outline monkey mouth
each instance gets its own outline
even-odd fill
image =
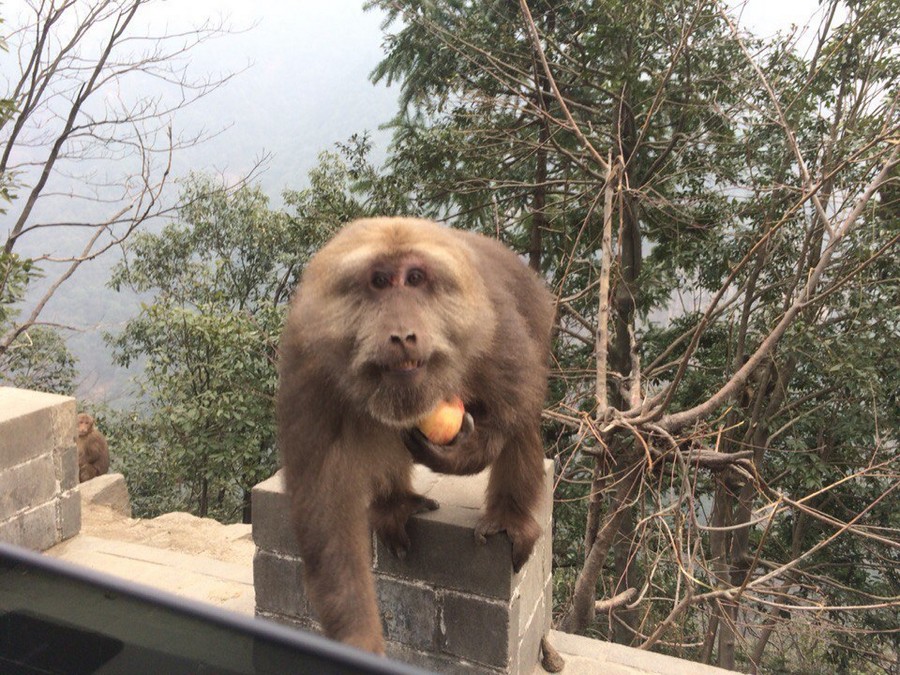
[[[412,374],[416,372],[424,365],[424,361],[409,359],[389,365],[387,369],[390,373],[407,374]]]

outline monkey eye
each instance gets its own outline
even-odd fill
[[[383,290],[387,288],[391,285],[391,276],[385,272],[377,271],[372,274],[371,283],[372,287],[378,290]]]
[[[408,273],[406,279],[406,285],[413,287],[417,287],[425,283],[426,279],[426,275],[424,271],[418,268],[413,268]]]

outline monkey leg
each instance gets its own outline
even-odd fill
[[[485,514],[476,525],[475,534],[477,540],[484,543],[487,537],[505,530],[512,544],[512,563],[514,571],[518,572],[530,556],[541,533],[541,527],[531,514],[538,503],[543,484],[543,457],[538,432],[534,431],[531,438],[513,438],[505,446],[491,468],[486,500]]]
[[[374,500],[369,510],[371,523],[379,538],[386,547],[397,557],[401,559],[405,558],[411,545],[406,529],[407,521],[411,515],[428,511],[433,511],[439,508],[438,502],[412,491],[411,486],[405,485],[385,496]]]
[[[100,473],[96,466],[92,464],[88,463],[80,467],[79,474],[79,482],[82,483],[97,477]]]
[[[384,654],[384,644],[371,567],[371,539],[364,494],[337,494],[320,489],[313,496],[301,489],[295,492],[292,502],[293,519],[304,564],[306,589],[312,605],[328,637],[377,654]]]

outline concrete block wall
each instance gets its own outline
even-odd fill
[[[398,560],[373,537],[373,569],[389,656],[440,673],[533,673],[539,660],[540,641],[550,628],[551,596],[551,519],[553,464],[546,461],[546,482],[539,518],[544,531],[531,558],[517,575],[511,572],[511,545],[504,533],[490,537],[485,545],[475,542],[473,531],[479,516],[488,474],[469,477],[442,476],[417,466],[414,483],[416,490],[439,501],[440,510],[411,517],[408,528],[412,546],[405,560]],[[319,628],[302,586],[302,562],[290,523],[288,503],[280,472],[253,489],[254,580],[257,615],[313,631]]]
[[[74,440],[76,425],[76,404],[74,398],[0,386],[0,540],[41,552],[78,533],[81,526],[81,502],[78,486],[77,452]]]

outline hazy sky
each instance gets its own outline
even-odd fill
[[[396,92],[372,85],[367,77],[382,56],[381,13],[363,10],[361,0],[192,0],[170,0],[155,7],[153,19],[197,23],[209,16],[226,15],[236,29],[251,27],[245,33],[227,36],[197,52],[194,65],[199,69],[238,70],[250,66],[228,85],[228,91],[199,104],[182,121],[187,124],[233,125],[212,143],[216,149],[216,166],[203,168],[239,174],[264,150],[274,153],[263,181],[269,194],[275,197],[284,187],[301,187],[319,152],[364,129],[374,134],[379,147],[387,144],[387,135],[376,130],[395,113]],[[742,11],[741,25],[767,36],[794,23],[802,25],[817,8],[817,0],[749,0]],[[236,107],[234,101],[247,102]]]
[[[189,133],[202,128],[220,134],[197,149],[176,155],[175,176],[183,175],[190,169],[220,173],[235,177],[243,175],[264,152],[272,155],[261,181],[267,193],[276,199],[284,188],[302,188],[320,152],[358,132],[369,131],[382,153],[388,141],[387,133],[377,129],[395,114],[397,91],[374,85],[367,78],[382,56],[382,13],[362,10],[363,0],[167,0],[151,2],[136,15],[134,29],[169,33],[183,31],[212,17],[225,17],[235,31],[203,45],[191,52],[190,68],[194,74],[238,72],[223,89],[177,113],[174,131]],[[740,23],[763,36],[806,21],[817,6],[817,0],[747,0]],[[0,13],[12,26],[24,0],[7,0],[0,5]]]
[[[198,49],[191,65],[198,72],[239,72],[224,90],[193,106],[182,122],[211,128],[231,126],[210,143],[216,148],[216,166],[202,168],[240,175],[263,152],[273,153],[263,181],[270,196],[277,196],[283,188],[301,188],[319,153],[357,132],[370,131],[385,147],[388,135],[377,128],[389,120],[396,111],[396,95],[383,86],[374,86],[367,77],[382,56],[381,13],[363,11],[361,0],[211,0],[177,1],[177,15],[171,9],[176,3],[171,0],[155,7],[151,16],[154,21],[165,19],[181,25],[201,22],[211,16],[225,16],[236,31]],[[192,156],[208,158],[208,148],[201,148],[197,153],[188,153],[183,161],[190,162]]]

